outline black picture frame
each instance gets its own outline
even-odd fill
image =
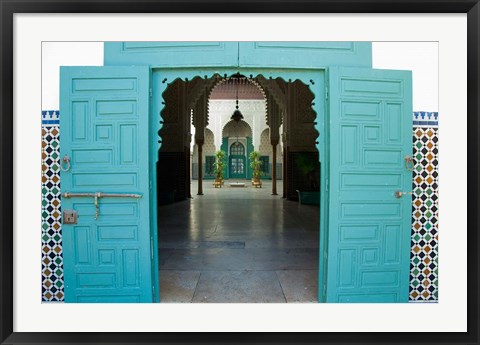
[[[47,0],[31,1],[0,0],[1,30],[1,71],[2,83],[0,95],[1,115],[1,124],[0,195],[1,193],[0,216],[2,226],[0,232],[1,249],[0,256],[0,311],[1,315],[0,330],[0,340],[2,344],[199,344],[269,343],[296,344],[302,343],[337,344],[420,344],[424,343],[461,344],[478,344],[478,313],[479,309],[478,296],[478,247],[478,204],[479,186],[478,181],[479,129],[479,63],[479,25],[480,7],[479,0],[392,0],[270,0],[195,1],[127,0],[114,2],[106,0],[88,1]],[[468,71],[467,83],[468,91],[468,127],[467,131],[468,155],[468,249],[468,310],[467,333],[431,333],[423,332],[385,333],[187,333],[34,333],[13,332],[13,199],[19,196],[13,195],[13,182],[15,178],[13,166],[13,16],[17,13],[224,13],[228,12],[257,13],[461,13],[467,13]]]

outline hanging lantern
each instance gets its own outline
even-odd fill
[[[239,109],[238,90],[240,79],[239,74],[237,74],[232,80],[234,81],[236,88],[236,107],[231,117],[231,119],[237,122],[237,123],[242,120],[243,120],[244,117],[243,116]]]

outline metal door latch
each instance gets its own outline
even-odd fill
[[[396,190],[394,194],[396,198],[400,198],[405,195],[408,194],[412,195],[412,192],[397,191]]]
[[[139,199],[143,196],[139,194],[125,193],[126,194],[118,193],[103,193],[99,192],[91,193],[77,193],[65,192],[63,195],[64,198],[81,197],[93,197],[94,199],[95,215],[95,219],[96,221],[99,217],[100,210],[99,209],[99,204],[98,199],[107,197],[112,198],[124,198],[126,197],[131,198],[135,198]],[[69,224],[71,223],[67,223],[65,224]]]
[[[64,210],[63,213],[62,217],[63,221],[63,224],[77,224],[78,218],[78,212],[74,210]]]

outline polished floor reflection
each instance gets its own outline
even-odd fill
[[[271,195],[271,181],[266,181],[262,188],[253,188],[247,183],[245,188],[228,186],[233,180],[225,181],[225,188],[217,189],[207,180],[204,184],[204,196],[196,196],[196,181],[191,182],[193,199],[159,207],[159,246],[161,302],[225,303],[256,302],[264,303],[317,302],[318,269],[319,211],[318,206],[301,205],[281,198],[281,180],[277,197]]]

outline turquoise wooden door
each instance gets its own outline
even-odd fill
[[[412,188],[412,167],[407,157],[412,155],[412,102],[411,71],[378,70],[355,68],[331,68],[329,72],[330,157],[328,255],[326,297],[327,302],[408,302],[410,237],[411,229],[411,196],[407,194],[397,198],[395,192],[409,192]]]
[[[230,178],[246,178],[246,166],[245,147],[240,143],[235,143],[230,146],[229,165],[229,169],[230,173],[229,174]]]
[[[65,302],[153,302],[153,293],[151,263],[152,256],[149,214],[148,128],[150,71],[148,67],[61,67],[61,156],[70,158],[69,162],[64,161],[61,174],[62,188],[62,212],[74,211],[78,213],[77,224],[67,224],[68,219],[63,216],[63,249],[65,280]]]

